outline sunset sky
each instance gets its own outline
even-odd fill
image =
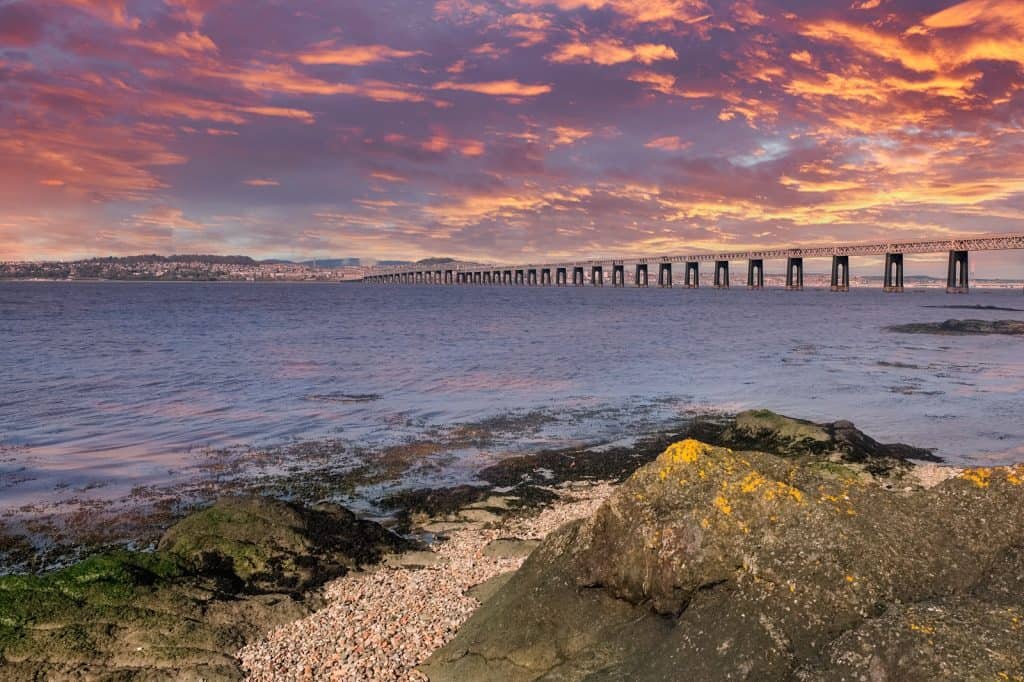
[[[0,260],[148,253],[241,253],[258,257],[462,258],[501,261],[548,257],[659,253],[1024,230],[1024,1],[1014,0],[437,0],[0,0]],[[997,257],[992,263],[1024,273],[1024,252]]]

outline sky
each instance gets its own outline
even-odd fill
[[[1024,231],[1024,1],[1014,0],[406,0],[0,0],[0,261],[149,253],[235,253],[263,257],[461,258],[495,262],[668,253]],[[994,270],[1024,271],[1024,253],[988,256]]]

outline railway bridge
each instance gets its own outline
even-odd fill
[[[966,293],[969,288],[969,252],[1024,249],[1024,233],[1007,233],[950,239],[844,244],[713,253],[649,256],[615,259],[598,259],[509,265],[457,263],[430,266],[419,264],[373,268],[362,280],[372,284],[403,284],[525,286],[600,286],[626,287],[627,279],[634,287],[675,286],[674,273],[681,272],[683,288],[700,287],[700,268],[702,263],[713,269],[713,285],[718,288],[730,288],[730,262],[745,262],[747,267],[746,287],[750,289],[764,288],[764,261],[769,260],[785,260],[787,290],[802,290],[804,285],[804,259],[832,258],[831,291],[849,291],[851,256],[884,256],[883,289],[888,292],[901,292],[904,287],[904,255],[948,252],[947,293]]]

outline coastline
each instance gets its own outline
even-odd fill
[[[233,624],[217,651],[199,655],[176,633],[162,646],[190,651],[179,664],[144,646],[128,658],[76,649],[64,654],[48,649],[47,659],[71,657],[32,668],[32,646],[11,657],[12,632],[0,632],[0,656],[19,664],[18,672],[46,670],[70,676],[73,671],[119,671],[130,679],[146,670],[173,678],[198,672],[207,679],[317,679],[426,680],[417,668],[447,649],[466,622],[503,589],[527,557],[551,534],[593,516],[603,504],[680,442],[707,442],[751,452],[774,452],[826,480],[858,481],[870,487],[927,491],[975,471],[929,462],[929,452],[904,445],[878,443],[845,421],[818,425],[758,410],[695,422],[682,433],[666,433],[625,448],[560,450],[517,456],[491,466],[482,476],[487,485],[408,491],[390,501],[399,512],[399,538],[371,521],[360,521],[363,537],[339,558],[327,551],[318,559],[261,558],[259,566],[313,566],[316,572],[296,584],[293,570],[247,569],[249,552],[238,555],[235,542],[208,539],[245,537],[254,519],[273,514],[317,514],[316,508],[291,511],[268,498],[227,498],[178,522],[160,541],[156,555],[119,555],[116,561],[148,566],[150,562],[179,562],[152,586],[136,585],[127,605],[179,603],[160,596],[202,591],[205,596],[186,618],[218,632],[227,612]],[[123,637],[146,639],[150,627],[145,619],[115,627],[113,645]],[[213,518],[236,518],[230,528],[202,532],[206,540],[182,540]],[[263,535],[278,536],[272,528],[245,542],[263,543]],[[181,550],[204,561],[182,564]],[[0,600],[13,583],[0,577]],[[368,541],[378,550],[350,554]],[[216,511],[240,508],[249,516]],[[993,469],[979,470],[987,481]]]

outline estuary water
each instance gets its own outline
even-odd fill
[[[344,456],[355,466],[361,452],[419,439],[440,429],[515,415],[530,427],[506,429],[500,441],[484,446],[488,458],[550,445],[630,439],[696,413],[763,407],[814,420],[850,419],[875,438],[932,448],[953,464],[1024,462],[1024,339],[1015,337],[906,335],[884,330],[888,325],[959,318],[1024,320],[1024,311],[946,309],[950,304],[1024,309],[1021,291],[977,291],[965,297],[927,289],[895,295],[864,289],[838,295],[827,291],[440,287],[291,284],[0,283],[0,513],[89,499],[116,499],[141,486],[172,486],[185,479],[225,474],[196,464],[216,448],[265,448],[326,438],[346,444]],[[441,468],[448,480],[471,476],[472,446],[464,447]],[[277,463],[292,472],[304,466],[298,453],[294,462]],[[245,477],[245,465],[230,474]]]

